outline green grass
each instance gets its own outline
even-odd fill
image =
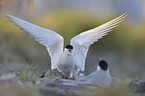
[[[39,75],[42,74],[38,71],[40,70],[32,70],[29,68],[34,66],[31,65],[30,66],[26,66],[23,70],[22,68],[18,76],[18,79],[23,82],[32,81],[34,81],[39,78]]]

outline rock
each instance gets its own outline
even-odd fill
[[[145,93],[145,80],[139,79],[132,79],[130,78],[122,80],[117,78],[113,78],[113,85],[121,84],[127,87],[131,92],[135,94],[138,93]],[[136,95],[139,96],[141,95]]]
[[[84,90],[84,87],[80,86],[80,85],[69,83],[58,83],[56,87],[62,89],[66,91],[80,91]]]
[[[37,84],[46,84],[44,85],[51,84],[57,84],[53,81],[42,78],[40,78],[36,80],[35,83],[35,84],[39,85]]]
[[[82,86],[70,83],[65,83],[54,81],[49,80],[41,78],[37,80],[36,83],[37,84],[45,84],[47,88],[48,87],[53,88],[57,88],[61,89],[65,91],[80,91],[84,89]]]
[[[43,92],[43,96],[69,96],[69,94],[67,94],[64,90],[54,87],[56,88],[47,87],[45,88],[44,88]]]
[[[62,83],[49,80],[47,79],[41,78],[37,80],[36,83],[37,84],[42,85],[42,84],[46,85],[44,89],[43,90],[43,96],[69,96],[68,92],[67,94],[66,91],[68,89],[69,89],[71,88],[67,86],[62,84]]]
[[[136,93],[135,94],[131,94],[128,96],[145,96],[145,93]]]
[[[62,78],[61,74],[57,71],[52,70],[48,70],[45,74],[45,75],[44,79],[54,81],[58,79],[61,79]]]
[[[12,78],[16,77],[16,73],[5,73],[7,74],[3,74],[0,76],[0,80],[14,79]]]
[[[145,80],[137,79],[133,79],[129,82],[131,83],[128,83],[128,87],[130,88],[132,92],[137,93],[145,93]]]

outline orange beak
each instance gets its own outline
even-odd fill
[[[67,50],[71,53],[72,50],[70,49]]]

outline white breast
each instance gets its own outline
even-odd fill
[[[60,60],[59,64],[60,63],[59,65],[58,63],[60,71],[65,75],[65,76],[70,77],[71,74],[73,74],[74,68],[74,62],[73,55],[67,53],[69,52],[65,51],[63,51],[65,52],[61,54],[60,58],[59,62]]]
[[[110,86],[110,85],[112,81],[112,79],[110,73],[109,73],[107,69],[107,71],[97,70],[96,72],[92,77],[88,78],[87,82],[91,83],[89,84],[94,84],[100,87],[106,87]]]

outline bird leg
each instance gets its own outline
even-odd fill
[[[72,77],[69,78],[72,80]]]
[[[62,72],[62,78],[63,80],[65,76]]]
[[[73,72],[70,72],[70,78],[72,81],[73,76]]]
[[[67,76],[66,78],[65,74],[62,73],[62,79],[67,79]]]

